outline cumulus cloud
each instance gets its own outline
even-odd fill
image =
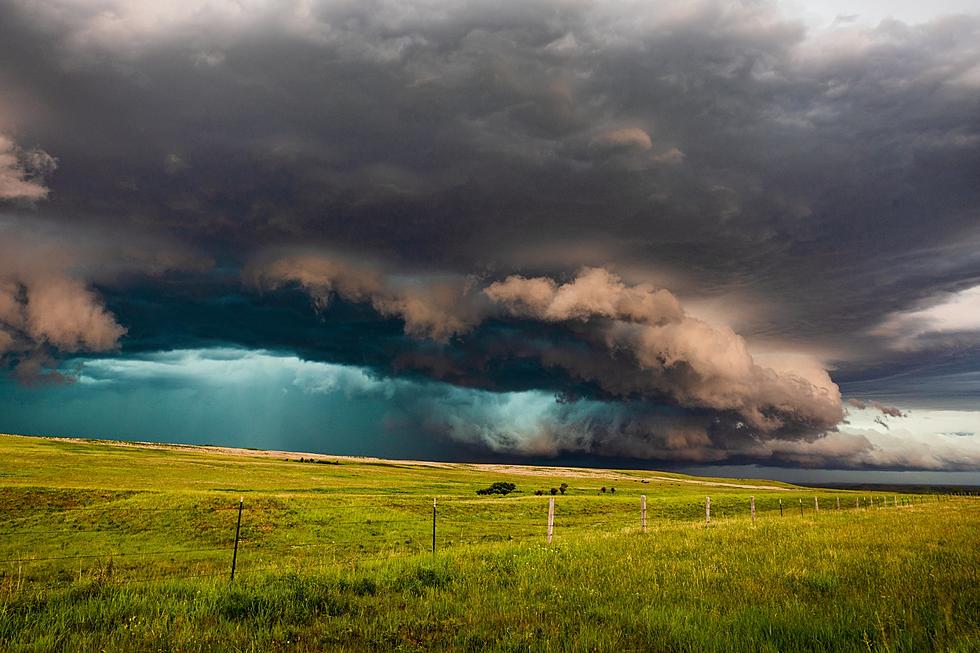
[[[208,265],[207,259],[158,241],[152,243],[152,254],[144,249],[149,243],[117,237],[95,238],[90,234],[79,235],[71,229],[54,229],[43,220],[22,221],[10,219],[0,222],[0,367],[14,367],[20,379],[31,380],[43,376],[48,380],[61,380],[65,378],[56,371],[59,357],[74,353],[117,351],[127,330],[106,307],[104,300],[93,287],[93,283],[114,283],[127,276],[154,276],[169,270],[199,270]]]
[[[25,243],[7,238],[0,246],[0,335],[0,362],[15,362],[22,377],[28,377],[49,361],[51,352],[102,352],[116,349],[125,331],[105,308],[99,297],[79,279],[74,278],[65,266],[67,261],[36,258],[28,263],[24,261],[45,254],[44,248],[23,249]],[[16,255],[10,253],[10,248],[18,248]]]
[[[766,433],[787,427],[811,432],[834,427],[842,417],[839,391],[825,371],[802,373],[763,366],[754,360],[744,340],[728,328],[713,326],[685,314],[676,298],[668,291],[647,286],[626,286],[620,278],[603,269],[586,269],[572,282],[559,286],[549,279],[512,277],[489,286],[484,293],[508,307],[512,314],[546,320],[611,319],[610,323],[599,326],[596,335],[611,359],[620,352],[635,369],[633,384],[623,385],[624,375],[612,369],[602,371],[579,358],[553,353],[550,358],[555,364],[568,366],[570,372],[597,382],[609,391],[627,397],[634,393],[665,396],[681,406],[735,412],[754,428]]]
[[[398,274],[385,271],[383,267],[337,255],[329,256],[314,253],[279,256],[253,263],[245,272],[245,280],[260,289],[274,289],[289,283],[297,284],[306,290],[320,309],[326,307],[335,294],[351,302],[370,303],[382,316],[403,319],[407,335],[444,342],[451,337],[468,331],[482,319],[483,302],[471,292],[472,281],[453,275],[426,275]]]
[[[23,200],[32,201],[46,198],[49,191],[43,179],[57,168],[56,159],[40,149],[25,150],[21,148],[9,137],[0,132],[0,200]]]
[[[654,288],[648,285],[627,286],[618,276],[603,268],[586,268],[580,272],[572,282],[560,285],[550,278],[511,276],[502,281],[492,283],[483,292],[492,300],[507,307],[511,313],[548,321],[582,320],[597,317],[654,325],[677,321],[683,317],[683,311],[677,299],[667,290]]]
[[[99,352],[116,349],[125,331],[105,309],[100,299],[84,283],[68,275],[69,257],[58,255],[57,248],[24,241],[22,233],[8,225],[1,225],[0,260],[0,364],[16,356],[18,376],[28,379],[37,377],[46,363],[50,363],[49,350],[68,353],[84,351]],[[56,168],[56,160],[42,150],[23,150],[0,133],[0,199],[40,200],[49,194],[41,179]],[[51,380],[63,378],[58,372],[48,375]]]
[[[511,276],[480,288],[462,279],[420,279],[332,256],[309,254],[276,258],[252,265],[248,277],[259,287],[277,287],[290,282],[300,285],[321,308],[335,294],[349,301],[369,304],[382,315],[403,319],[407,335],[445,342],[449,336],[465,337],[487,319],[554,324],[567,329],[567,342],[527,343],[522,353],[512,352],[504,356],[537,358],[543,367],[561,369],[572,379],[597,386],[604,395],[623,401],[637,399],[712,414],[716,430],[751,433],[756,437],[814,437],[835,426],[843,417],[839,390],[824,370],[809,366],[764,365],[754,360],[744,340],[728,328],[713,326],[685,314],[678,300],[669,291],[643,284],[630,285],[605,268],[586,268],[565,284],[550,278]]]
[[[28,280],[16,293],[8,296],[10,303],[14,303],[16,294],[24,298],[21,316],[14,313],[8,323],[12,326],[22,326],[25,333],[35,342],[48,343],[59,350],[67,352],[86,351],[106,351],[116,348],[119,339],[125,332],[106,311],[94,293],[75,279],[54,276]]]

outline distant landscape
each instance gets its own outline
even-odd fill
[[[980,499],[964,495],[804,488],[777,482],[700,478],[662,472],[399,461],[215,448],[0,436],[0,557],[0,642],[4,650],[485,650],[546,651],[585,650],[747,651],[752,650],[970,651],[980,647]],[[548,503],[554,498],[553,539],[547,537]],[[641,496],[646,500],[646,531],[642,525]],[[478,494],[495,486],[507,494]]]

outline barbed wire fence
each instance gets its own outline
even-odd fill
[[[258,509],[264,520],[250,522],[249,507],[243,497],[236,504],[220,506],[145,507],[83,506],[0,507],[0,544],[4,550],[17,549],[17,538],[51,537],[43,546],[27,545],[24,552],[0,558],[0,589],[12,594],[27,589],[69,587],[84,579],[123,585],[194,579],[228,580],[265,571],[308,570],[348,565],[356,566],[437,553],[460,546],[491,542],[538,542],[550,545],[554,538],[584,533],[645,533],[670,527],[710,529],[722,522],[739,520],[752,528],[758,520],[789,520],[798,525],[801,518],[819,519],[820,514],[881,510],[909,510],[921,505],[955,500],[953,495],[848,494],[803,496],[787,493],[787,497],[731,495],[703,499],[703,520],[691,519],[692,505],[670,497],[651,501],[641,494],[636,502],[617,501],[616,510],[595,513],[595,504],[581,504],[576,496],[548,496],[522,503],[516,516],[501,517],[500,502],[493,506],[455,498],[433,500],[430,514],[427,503],[403,517],[344,519],[332,514],[321,518],[318,538],[299,541],[270,537],[269,513],[296,515],[296,508]],[[147,534],[161,535],[164,527],[136,527],[125,518],[144,513],[198,518],[196,537],[206,542],[152,549],[145,541]],[[94,527],[31,528],[31,521],[44,512],[64,518],[82,512],[98,519],[101,525]],[[132,549],[106,542],[79,542],[77,536],[89,534],[110,540],[116,536]],[[72,553],[56,552],[71,547]]]

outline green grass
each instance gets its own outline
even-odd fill
[[[812,490],[774,482],[684,477],[667,473],[437,465],[346,459],[323,465],[264,455],[0,436],[0,639],[2,650],[200,650],[813,651],[980,651],[980,503],[972,499],[900,496],[913,505],[881,507],[853,508],[857,496],[865,507],[872,494]],[[568,495],[556,497],[555,540],[546,543],[547,498],[533,493],[568,483]],[[228,580],[239,497],[245,497],[235,582]],[[495,481],[515,482],[520,492],[504,496],[478,496],[475,491]],[[432,497],[438,500],[438,553],[431,555]],[[639,530],[639,495],[647,495],[649,532]],[[712,498],[712,525],[704,526],[704,496]],[[749,519],[749,497],[756,496],[757,521]]]

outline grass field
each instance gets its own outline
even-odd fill
[[[693,478],[669,473],[415,463],[327,457],[299,463],[300,454],[232,451],[0,436],[0,648],[7,650],[228,650],[789,651],[980,651],[980,501],[970,498],[821,491],[768,481]],[[546,543],[547,494],[564,483],[568,492],[556,497],[555,539]],[[496,481],[511,481],[519,491],[506,496],[478,496],[475,491]],[[229,580],[240,497],[244,504],[234,582]],[[432,498],[437,500],[437,553],[432,555]],[[647,496],[648,531],[640,529],[640,495]],[[711,495],[711,528],[705,528],[704,501]],[[754,495],[758,517],[753,523],[748,508]]]

